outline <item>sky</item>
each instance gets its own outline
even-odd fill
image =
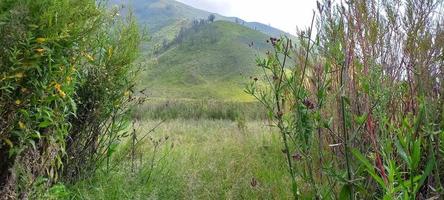
[[[227,16],[237,17],[247,21],[253,21],[258,22],[272,26],[293,34],[296,34],[296,27],[304,28],[309,26],[311,22],[313,11],[316,7],[316,0],[177,0],[193,7]]]

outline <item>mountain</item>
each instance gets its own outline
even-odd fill
[[[219,21],[202,25],[195,29],[191,29],[184,37],[183,41],[171,47],[151,62],[146,74],[142,79],[141,85],[148,88],[148,90],[153,97],[185,98],[198,99],[203,99],[201,98],[246,101],[251,100],[251,97],[243,92],[245,84],[249,81],[249,77],[259,74],[255,61],[257,55],[263,55],[267,48],[266,40],[269,36],[232,22]]]
[[[216,21],[227,21],[237,23],[252,29],[256,30],[273,37],[278,37],[282,35],[292,36],[290,34],[276,28],[257,22],[248,22],[236,17],[228,17],[195,8],[174,0],[112,0],[110,4],[127,5],[131,7],[139,21],[142,25],[146,25],[153,38],[159,39],[159,36],[171,39],[173,35],[177,34],[182,26],[194,20],[207,19],[209,15],[214,15]]]
[[[129,5],[140,23],[147,26],[152,40],[145,45],[145,49],[148,54],[143,61],[146,69],[141,78],[140,87],[148,89],[149,96],[156,98],[216,99],[221,100],[249,101],[253,98],[243,92],[244,88],[250,77],[255,77],[260,73],[255,61],[258,55],[264,55],[267,49],[272,48],[264,42],[270,37],[277,37],[288,34],[278,29],[256,22],[248,22],[235,17],[228,17],[194,8],[173,0],[111,0],[111,3]],[[206,20],[210,15],[214,16],[215,20]]]

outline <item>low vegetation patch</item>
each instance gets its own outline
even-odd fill
[[[135,113],[135,117],[145,119],[218,119],[222,119],[234,121],[239,120],[253,120],[266,119],[267,117],[265,110],[261,105],[256,102],[243,102],[229,101],[207,100],[170,100],[152,99],[154,100],[149,100],[143,105],[139,107],[139,111]]]

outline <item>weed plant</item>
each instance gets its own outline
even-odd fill
[[[256,78],[246,90],[255,97],[272,113],[273,123],[280,131],[289,173],[292,177],[292,190],[294,199],[438,199],[443,197],[442,161],[443,113],[443,39],[443,2],[439,0],[418,1],[414,0],[395,1],[389,0],[332,1],[328,0],[317,3],[318,9],[308,30],[300,31],[296,42],[285,38],[270,38],[269,42],[275,48],[264,58],[258,58],[257,63],[264,71],[264,76]]]

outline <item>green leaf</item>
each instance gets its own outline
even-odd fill
[[[35,132],[34,130],[32,135],[31,133],[31,137],[34,139],[40,139],[41,137],[41,136],[40,132],[35,130]]]
[[[424,182],[426,179],[430,174],[433,170],[435,163],[435,158],[433,154],[430,159],[428,161],[425,168],[424,172],[421,176],[421,177],[417,185],[417,188],[415,188],[415,191],[418,191],[420,187],[424,184]]]
[[[29,144],[31,144],[31,145],[35,151],[36,148],[36,145],[34,140],[28,140]]]
[[[385,190],[386,188],[385,184],[381,177],[378,176],[375,171],[374,167],[369,160],[362,155],[357,149],[352,149],[352,154],[365,166],[366,170],[372,177],[372,178],[376,180]]]
[[[383,200],[392,200],[393,199],[389,194],[385,194],[383,198]]]
[[[397,147],[398,153],[405,162],[410,166],[411,166],[411,161],[407,154],[406,153],[404,149],[400,143],[398,139],[395,143],[396,147]]]
[[[364,115],[358,116],[355,117],[355,121],[358,125],[362,125],[366,122],[367,116],[367,114],[362,114]]]
[[[351,186],[348,184],[347,184],[343,186],[340,192],[339,196],[339,200],[350,200],[352,196],[350,195],[352,195]]]
[[[345,103],[349,106],[351,105],[351,102],[349,98],[345,96],[342,96],[343,99]]]
[[[3,138],[0,138],[1,139],[11,148],[13,148],[13,144],[12,141],[5,137],[1,137]]]
[[[418,166],[420,161],[421,155],[421,140],[419,139],[415,141],[414,140],[413,145],[411,160],[412,158],[412,164],[411,169],[416,169]]]
[[[395,161],[391,159],[389,159],[388,162],[388,168],[387,166],[388,174],[388,181],[391,183],[395,182],[395,175],[397,174],[396,165]]]
[[[116,151],[118,144],[114,143],[110,145],[107,152],[107,156],[110,157],[111,157],[114,152]]]
[[[368,82],[366,81],[362,81],[361,85],[362,87],[363,92],[367,94],[371,93],[370,92],[370,86]]]
[[[51,125],[53,123],[50,121],[46,120],[42,122],[39,124],[40,129],[41,128],[45,128]]]
[[[323,127],[328,129],[329,128],[331,127],[333,122],[333,118],[331,116],[331,119],[330,117],[328,121],[324,121],[323,123]]]

